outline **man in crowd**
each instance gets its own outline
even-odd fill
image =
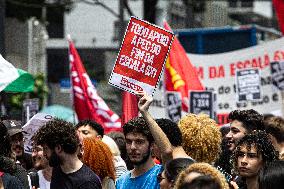
[[[252,109],[248,109],[250,110],[235,110],[229,113],[229,119],[231,120],[229,133],[226,135],[227,143],[228,141],[227,146],[231,152],[233,152],[237,144],[237,142],[247,134],[250,134],[252,131],[257,130],[264,130],[263,120],[263,116],[256,111]]]
[[[238,184],[240,189],[258,189],[258,177],[260,170],[266,163],[274,161],[278,159],[277,153],[276,152],[266,133],[263,131],[253,131],[252,133],[245,136],[239,141],[234,152],[234,156],[233,159],[236,170],[241,179],[238,179]]]
[[[81,136],[85,138],[90,137],[90,138],[93,137],[100,139],[102,139],[104,135],[104,129],[101,125],[94,121],[90,120],[82,120],[84,121],[80,121],[76,126],[76,129],[80,132]]]
[[[85,165],[78,159],[79,145],[79,138],[76,132],[75,127],[70,123],[59,119],[55,119],[46,123],[46,125],[40,128],[37,132],[34,137],[35,142],[39,145],[43,146],[43,152],[49,162],[49,165],[53,168],[50,187],[52,189],[100,189],[101,185],[100,181],[98,177],[90,168]]]
[[[1,187],[7,189],[25,189],[29,186],[28,185],[24,186],[24,183],[22,179],[18,177],[13,176],[10,174],[14,174],[18,170],[13,170],[13,167],[15,167],[13,163],[14,163],[11,159],[11,148],[10,137],[9,135],[6,127],[2,121],[0,121],[0,142],[1,140],[0,147],[0,171]]]
[[[279,158],[282,160],[284,160],[284,120],[282,117],[274,116],[276,117],[271,117],[267,119],[264,123],[266,132],[268,133],[271,141],[274,147],[279,153]]]
[[[49,166],[49,162],[48,161],[45,157],[43,153],[43,147],[34,143],[33,145],[32,152],[32,157],[34,169],[38,170],[37,171],[38,178],[39,182],[39,188],[42,189],[50,189],[50,185],[52,173],[52,167]]]
[[[143,117],[138,117],[131,120],[126,123],[123,127],[123,131],[125,136],[127,153],[131,162],[134,166],[133,170],[119,177],[116,183],[116,189],[134,188],[138,188],[153,189],[159,188],[159,184],[157,180],[157,175],[161,172],[162,166],[160,165],[155,165],[154,161],[151,155],[154,145],[154,141],[159,148],[160,148],[162,161],[164,164],[172,158],[172,151],[170,143],[168,139],[161,129],[153,119],[147,110],[148,110],[151,101],[147,99],[148,97],[141,93],[137,94],[140,98],[138,105],[139,110]]]
[[[146,122],[143,118],[139,117],[140,118],[135,118],[129,121],[123,126],[123,130],[125,135],[126,141],[126,145],[127,153],[131,162],[134,166],[133,170],[123,175],[117,179],[116,186],[117,189],[134,188],[144,188],[148,189],[152,189],[158,188],[159,185],[156,178],[161,171],[161,165],[155,165],[154,161],[151,155],[151,151],[153,150],[154,140],[151,134]]]
[[[11,148],[13,152],[16,156],[17,163],[18,163],[27,170],[31,169],[33,167],[31,155],[24,152],[24,138],[22,129],[20,121],[12,120],[3,120],[4,125],[7,127],[11,140]]]
[[[263,116],[256,111],[252,109],[248,109],[250,110],[235,110],[231,112],[230,111],[229,118],[230,122],[229,131],[225,136],[223,139],[222,153],[220,154],[218,159],[215,163],[215,166],[220,168],[223,171],[233,176],[234,175],[233,170],[233,166],[230,162],[231,157],[233,152],[234,151],[238,141],[242,138],[247,134],[250,134],[252,131],[257,130],[264,130],[263,120]]]

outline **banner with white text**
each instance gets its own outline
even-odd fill
[[[215,91],[217,94],[217,121],[221,124],[226,123],[229,112],[236,109],[248,109],[252,108],[261,113],[272,113],[281,114],[281,92],[273,86],[271,76],[270,63],[275,62],[284,62],[284,37],[276,40],[270,41],[256,46],[234,51],[223,53],[206,55],[188,54],[189,59],[194,66],[198,73],[198,75],[206,89]],[[250,68],[258,68],[260,71],[260,75],[262,96],[262,100],[255,102],[237,102],[236,96],[236,70],[249,69]],[[154,101],[160,101],[161,96],[155,95],[154,97]],[[160,110],[158,117],[162,117]],[[165,109],[165,106],[160,106],[161,109]],[[151,112],[155,117],[155,112]],[[165,104],[163,101],[159,104]]]
[[[112,72],[109,80],[109,84],[131,93],[135,93],[135,91],[146,91],[149,95],[153,95],[158,82],[173,39],[174,34],[171,32],[142,20],[135,17],[131,17],[125,35],[120,51],[118,55]]]

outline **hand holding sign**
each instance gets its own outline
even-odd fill
[[[136,94],[139,99],[138,104],[138,108],[141,113],[142,114],[146,112],[148,112],[148,110],[153,100],[154,99],[145,92],[143,91],[137,91]]]

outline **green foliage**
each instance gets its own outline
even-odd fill
[[[40,102],[39,107],[41,109],[43,107],[44,103],[47,98],[49,90],[48,91],[48,86],[46,85],[45,78],[44,74],[40,73],[35,76],[35,83],[34,90],[31,94],[30,92],[30,98],[39,98],[39,104]]]
[[[44,74],[40,73],[34,76],[35,82],[34,91],[29,93],[9,93],[8,95],[8,99],[10,115],[12,116],[16,115],[18,118],[21,114],[23,102],[26,98],[39,98],[39,108],[40,110],[43,106],[45,101],[46,101],[48,94],[49,91],[47,86],[46,83]]]

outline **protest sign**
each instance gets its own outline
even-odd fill
[[[24,142],[24,151],[27,153],[32,153],[32,143],[31,139],[33,135],[37,132],[37,130],[46,124],[46,122],[47,122],[53,119],[53,116],[52,116],[48,114],[42,113],[38,113],[32,117],[22,128],[24,132],[23,131],[25,141]]]
[[[246,101],[257,101],[261,100],[261,94],[260,75],[259,70],[256,68],[254,68],[252,69],[237,70],[236,75],[236,76],[237,98],[239,102]]]
[[[284,91],[284,61],[278,62],[278,61],[276,62],[272,62],[270,63],[271,73],[272,81],[273,85],[277,87],[279,90]]]
[[[206,114],[210,116],[210,118],[215,119],[216,115],[216,94],[214,95],[215,94],[211,91],[190,91],[189,94],[190,99],[189,102],[189,111],[190,113],[199,114],[201,113]]]
[[[182,98],[180,92],[167,92],[166,95],[166,101],[167,99],[166,108],[167,114],[170,119],[174,122],[178,122],[179,121],[181,117],[182,107]]]
[[[232,110],[239,109],[254,109],[262,114],[266,113],[281,112],[281,92],[273,90],[271,78],[270,63],[273,62],[284,62],[284,38],[274,40],[252,47],[225,53],[212,54],[208,55],[187,54],[192,64],[194,65],[203,84],[208,90],[212,90],[216,92],[218,101],[217,104],[217,120],[219,124],[224,124],[228,121],[227,116]],[[236,85],[235,80],[236,70],[245,69],[249,68],[259,68],[261,75],[262,100],[257,102],[249,101],[251,102],[237,102],[236,95]],[[158,111],[159,117],[167,117],[166,113],[162,114],[165,110],[165,106],[157,106],[153,104],[155,112],[154,111],[150,111],[155,118]],[[154,95],[154,101],[161,102],[160,104],[164,104],[163,98],[159,95]]]
[[[173,38],[173,33],[162,28],[149,23],[143,20],[141,20],[135,17],[131,17],[126,31],[125,36],[118,55],[112,72],[109,80],[109,84],[131,93],[135,93],[135,91],[146,91],[149,95],[153,95],[155,89],[160,77],[161,72],[164,66]]]
[[[39,100],[38,98],[35,98],[31,99],[27,99],[23,101],[22,122],[23,123],[25,123],[32,117],[36,114],[38,113],[39,109]]]

